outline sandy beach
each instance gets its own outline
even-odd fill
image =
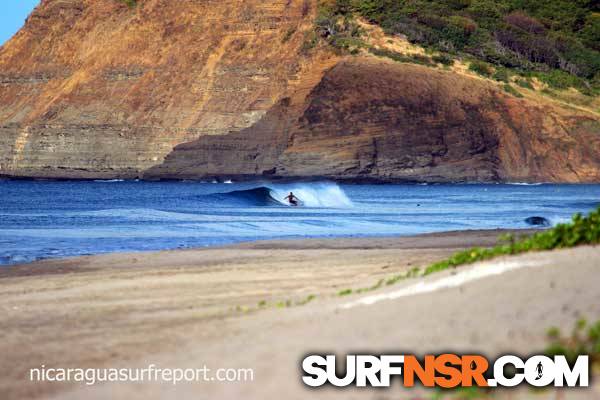
[[[2,307],[2,340],[0,344],[0,391],[3,399],[66,398],[156,398],[237,399],[317,398],[398,398],[399,390],[360,392],[324,390],[309,391],[301,385],[300,359],[309,352],[332,352],[404,350],[419,354],[444,351],[475,351],[493,356],[505,352],[523,354],[544,350],[546,329],[555,325],[567,331],[581,315],[595,321],[600,315],[599,271],[600,247],[591,247],[493,260],[486,264],[510,263],[512,270],[429,293],[398,296],[393,293],[421,281],[439,280],[470,269],[486,267],[485,263],[405,281],[367,293],[339,297],[339,291],[368,287],[394,275],[442,259],[463,248],[494,245],[503,231],[467,231],[399,238],[341,239],[255,242],[226,247],[151,253],[115,254],[46,261],[0,269],[0,303]],[[174,387],[148,383],[85,385],[29,381],[29,370],[43,365],[65,368],[139,368],[150,364],[179,368],[252,368],[256,372],[254,382],[185,384]],[[567,398],[592,398],[599,395],[596,387],[586,391],[569,392]],[[363,305],[361,299],[378,294],[379,298],[373,305]],[[402,398],[420,398],[419,390],[402,394]],[[511,392],[511,398],[520,398],[518,392]]]

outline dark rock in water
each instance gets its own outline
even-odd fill
[[[526,223],[533,226],[542,226],[547,227],[551,225],[550,221],[547,219],[543,217],[533,216],[535,217],[530,217],[525,220]]]

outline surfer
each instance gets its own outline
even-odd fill
[[[290,192],[290,194],[284,199],[289,201],[290,205],[294,206],[298,206],[299,202],[299,199],[292,193],[294,192]]]

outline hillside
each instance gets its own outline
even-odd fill
[[[396,30],[387,19],[394,15],[386,7],[418,2],[365,1],[353,2],[303,0],[269,1],[180,1],[140,0],[128,3],[120,0],[43,0],[26,22],[25,27],[0,50],[0,175],[15,177],[191,179],[244,177],[322,177],[353,180],[418,181],[525,181],[596,182],[600,180],[600,119],[595,85],[597,72],[566,71],[541,63],[520,67],[497,63],[474,55],[469,46],[441,49]],[[591,54],[596,51],[580,30],[572,37]],[[550,85],[547,77],[567,74],[572,85]],[[544,28],[549,36],[555,28]]]
[[[600,2],[588,0],[433,0],[325,0],[319,16],[321,23],[330,23],[337,17],[352,18],[359,15],[381,26],[388,34],[404,36],[410,41],[444,53],[448,56],[466,56],[488,63],[508,73],[518,74],[528,77],[534,77],[556,88],[576,87],[586,94],[592,95],[600,93]]]

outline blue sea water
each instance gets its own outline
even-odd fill
[[[18,181],[0,180],[0,264],[16,264],[40,259],[112,252],[142,251],[210,246],[273,238],[346,237],[402,235],[454,230],[506,228],[528,228],[525,219],[532,216],[545,217],[554,224],[568,221],[575,212],[587,213],[600,204],[600,185],[370,185],[339,185],[332,183],[273,184],[269,183],[231,183],[100,181],[90,182]],[[282,200],[291,190],[304,202],[302,207],[288,207]]]

